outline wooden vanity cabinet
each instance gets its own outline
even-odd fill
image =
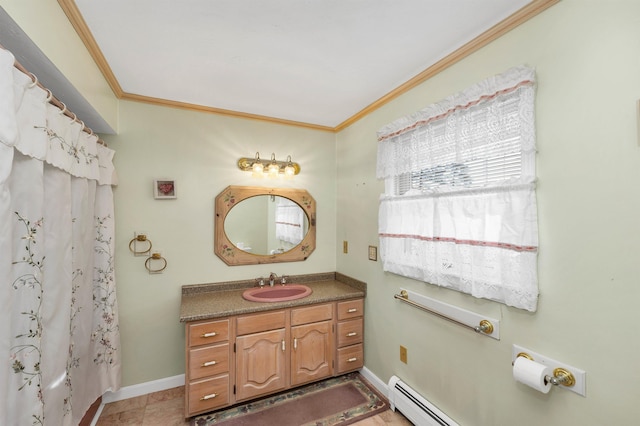
[[[344,301],[324,303],[229,317],[217,320],[187,322],[187,356],[185,410],[185,418],[254,398],[362,368],[363,364],[363,298]]]

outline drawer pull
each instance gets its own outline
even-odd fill
[[[350,358],[346,361],[350,363],[357,361],[357,358],[355,357],[351,358]]]
[[[217,362],[215,361],[207,361],[209,362],[204,362],[202,365],[202,367],[206,367],[216,365]]]
[[[297,345],[298,347],[297,342],[297,338],[294,338],[294,342],[293,347],[294,345],[294,350],[297,350]]]
[[[217,332],[209,332],[201,335],[202,339],[203,338],[215,337],[217,334]]]
[[[215,393],[207,395],[206,395],[200,398],[201,401],[204,401],[215,398],[218,395]]]
[[[349,313],[353,313],[357,312],[357,308],[351,308],[350,310],[349,308],[347,312]]]
[[[347,337],[352,337],[357,336],[357,333],[355,332],[349,332],[351,333],[347,333],[346,336]]]

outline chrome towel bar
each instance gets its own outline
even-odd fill
[[[489,336],[494,332],[494,327],[491,321],[484,319],[480,320],[477,326],[470,325],[431,309],[419,303],[413,301],[409,299],[409,295],[407,291],[403,289],[399,294],[395,294],[394,298],[415,307],[425,311],[431,314],[448,321],[472,330],[477,333]]]

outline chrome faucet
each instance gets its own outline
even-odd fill
[[[271,272],[269,276],[269,284],[272,288],[274,285],[276,277],[277,279],[277,274]]]

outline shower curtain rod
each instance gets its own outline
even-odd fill
[[[69,110],[66,105],[54,96],[51,90],[42,85],[34,74],[29,71],[16,59],[14,59],[14,67],[32,79],[33,83],[37,85],[50,94],[48,102],[58,108],[66,116],[83,125],[83,131],[91,135],[92,134],[98,138],[96,142],[107,147],[105,142],[96,135],[91,128],[87,127],[83,121],[78,118],[76,114]],[[0,44],[0,48],[7,50],[2,44]]]

